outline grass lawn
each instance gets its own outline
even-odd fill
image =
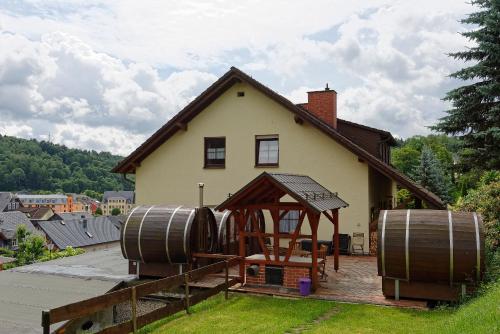
[[[223,332],[240,333],[283,333],[299,327],[306,333],[465,333],[500,333],[500,283],[491,287],[486,294],[467,303],[456,309],[449,308],[426,311],[403,309],[370,305],[348,304],[308,299],[293,300],[263,296],[232,294],[226,302],[221,294],[192,307],[193,313],[189,316],[182,312],[154,323],[143,328],[140,333],[144,334],[183,333],[219,333]],[[319,318],[326,314],[330,315],[325,319]]]

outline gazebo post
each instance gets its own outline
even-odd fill
[[[317,236],[317,232],[319,220],[319,215],[313,213],[308,210],[308,218],[311,230],[312,246],[312,265],[311,272],[312,286],[313,290],[316,290],[318,286],[318,253]]]
[[[280,219],[279,215],[279,209],[275,207],[270,209],[271,216],[273,221],[273,249],[274,261],[280,261],[279,254],[279,223]]]
[[[243,260],[239,262],[239,274],[240,278],[244,283],[245,271],[245,260],[244,260],[246,256],[245,243],[245,216],[242,210],[238,210],[237,213],[237,218],[239,230],[239,255]]]
[[[334,209],[336,210],[332,210],[332,213],[334,225],[334,247],[335,245],[334,252],[334,269],[337,273],[339,266],[339,247],[340,249],[339,240],[339,224],[338,213],[338,209]]]

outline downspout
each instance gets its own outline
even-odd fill
[[[124,180],[129,181],[127,182],[134,184],[135,186],[135,182],[127,178],[127,174],[125,173],[122,174]]]

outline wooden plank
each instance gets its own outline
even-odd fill
[[[137,300],[136,287],[132,287],[131,302],[131,310],[133,329],[133,333],[135,334],[137,331]]]
[[[280,210],[301,210],[305,208],[302,204],[295,202],[272,202],[270,203],[250,204],[243,206],[248,209],[255,210],[253,209],[269,210],[277,208]]]
[[[43,334],[50,334],[50,311],[49,311],[46,310],[42,311],[42,320]]]
[[[285,265],[283,261],[276,261],[272,260],[268,261],[264,259],[260,260],[256,259],[247,260],[249,259],[245,260],[245,263],[252,264],[257,264],[283,266]],[[294,267],[307,267],[311,268],[313,267],[312,263],[302,262],[289,262],[285,264],[287,265],[285,266]],[[319,264],[325,262],[321,259],[316,262]]]
[[[318,253],[317,236],[317,232],[319,219],[319,215],[309,211],[308,214],[308,219],[310,224],[312,235],[312,260],[311,275],[312,285],[313,291],[317,289],[318,285]]]
[[[200,279],[204,277],[208,274],[219,272],[225,268],[225,262],[221,261],[223,262],[217,262],[217,263],[206,266],[185,273],[189,275],[189,276],[191,280],[196,280]]]
[[[213,288],[202,291],[195,294],[191,297],[192,304],[196,304],[206,299],[219,293],[225,289],[225,283],[222,283]]]
[[[302,224],[305,217],[306,211],[307,210],[303,210],[300,215],[299,217],[299,221],[296,227],[291,240],[289,244],[289,247],[286,255],[284,261],[285,263],[289,261],[292,251],[295,246],[296,241],[301,229]]]
[[[100,334],[114,334],[129,333],[133,331],[133,325],[131,320],[126,322],[125,322],[109,327],[105,328],[98,332]]]
[[[244,222],[245,217],[243,213],[241,211],[237,211],[237,218],[239,229],[239,256],[244,258],[246,256],[245,245],[245,220]],[[245,274],[245,266],[244,261],[240,261],[239,273],[240,277],[244,280]]]
[[[226,264],[225,269],[225,298],[227,301],[228,297],[229,281],[229,262],[227,261],[224,263]]]
[[[74,319],[86,316],[97,312],[109,307],[129,300],[131,296],[131,288],[119,290],[85,300],[69,304],[56,308],[50,310],[50,323],[53,324],[61,321]]]
[[[255,211],[250,211],[251,213],[251,220],[253,228],[257,234],[258,241],[266,260],[270,260],[269,251],[265,245],[264,241],[262,237],[262,232],[261,232],[257,222],[257,220],[255,216]]]
[[[184,283],[185,293],[184,297],[186,313],[189,314],[190,314],[189,305],[190,307],[190,300],[189,281],[189,274],[185,274],[184,277]]]
[[[150,323],[168,316],[179,312],[183,310],[185,305],[183,300],[178,300],[180,301],[175,301],[165,306],[143,315],[137,318],[138,327],[140,328]]]
[[[273,247],[275,262],[279,262],[279,220],[280,222],[279,215],[279,210],[275,207],[273,207],[270,211],[273,222]],[[275,260],[277,259],[278,261]]]
[[[284,233],[279,233],[278,235],[281,240],[281,238],[286,239],[290,239],[292,238],[292,234]],[[312,237],[312,235],[308,234],[299,234],[297,237],[297,239],[311,239]],[[244,232],[245,236],[249,237],[256,236],[257,236],[257,234],[253,232]],[[262,233],[261,235],[266,238],[269,237],[274,237],[274,233]]]
[[[183,275],[175,275],[177,276],[172,276],[151,282],[146,283],[142,284],[136,286],[137,298],[143,297],[156,292],[169,289],[183,284]]]
[[[339,251],[340,247],[339,242],[339,226],[338,213],[338,209],[336,210],[332,210],[334,225],[334,242],[335,246],[334,253],[334,270],[337,272],[339,268]]]

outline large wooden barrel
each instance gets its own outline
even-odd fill
[[[123,256],[130,260],[145,263],[164,263],[179,264],[192,262],[192,253],[196,252],[205,253],[211,253],[216,251],[217,244],[216,225],[215,218],[211,210],[207,208],[194,208],[190,207],[166,205],[167,206],[138,206],[129,214],[121,230],[121,245]]]
[[[235,221],[235,217],[230,210],[226,210],[222,212],[213,211],[216,221],[217,227],[217,237],[218,243],[217,247],[218,251],[224,254],[238,254],[238,242],[239,238],[237,222]]]
[[[386,210],[381,212],[378,223],[378,250],[377,254],[378,266],[378,274],[384,278],[401,280],[408,282],[423,282],[444,283],[452,285],[456,283],[471,283],[481,280],[484,269],[484,236],[482,222],[479,215],[473,212],[456,212],[441,210],[416,210]]]

